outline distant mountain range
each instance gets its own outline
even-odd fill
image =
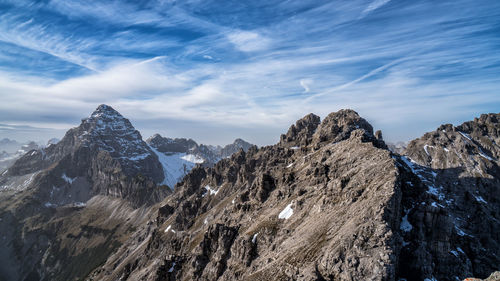
[[[109,106],[101,105],[77,127],[69,130],[61,140],[27,151],[0,175],[0,280],[391,280],[462,280],[472,276],[497,280],[500,262],[500,114],[487,114],[458,126],[446,124],[404,145],[392,146],[385,143],[380,131],[375,132],[369,123],[352,110],[333,112],[323,119],[313,114],[307,115],[290,127],[277,144],[259,148],[239,139],[224,147],[207,146],[188,139],[174,139],[155,135],[144,141],[141,135],[126,118]]]
[[[10,166],[19,158],[29,151],[39,149],[39,145],[32,141],[23,144],[16,142],[18,141],[7,139],[9,138],[5,138],[0,141],[0,171],[7,169]]]

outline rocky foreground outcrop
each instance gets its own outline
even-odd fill
[[[292,126],[276,145],[241,151],[209,168],[196,167],[176,187],[174,193],[160,203],[154,220],[141,228],[100,267],[88,276],[88,280],[460,280],[471,276],[486,278],[500,267],[500,205],[498,114],[490,114],[457,127],[446,125],[410,143],[402,156],[388,150],[379,131],[374,134],[371,125],[352,110],[342,110],[328,116],[321,122],[318,116],[309,114]]]

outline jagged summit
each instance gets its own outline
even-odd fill
[[[95,135],[113,134],[121,136],[124,136],[124,134],[129,134],[136,138],[142,139],[140,134],[132,125],[129,120],[122,116],[119,112],[115,110],[111,107],[103,104],[98,106],[96,110],[89,117],[82,120],[82,124],[80,126],[83,130],[83,134],[92,132]]]
[[[9,170],[10,175],[21,175],[31,173],[39,170],[44,169],[70,155],[77,154],[84,150],[89,154],[96,155],[101,152],[106,152],[111,159],[119,162],[120,169],[128,176],[135,176],[139,174],[149,177],[157,182],[161,182],[163,177],[161,166],[156,156],[151,149],[142,139],[141,135],[128,120],[110,106],[102,104],[87,118],[84,118],[79,126],[68,130],[62,140],[39,151],[26,154],[15,163]]]
[[[0,202],[0,237],[6,237],[0,256],[0,272],[10,280],[357,280],[461,280],[470,276],[485,278],[498,268],[500,243],[500,208],[498,188],[500,184],[498,115],[489,114],[458,126],[447,124],[413,141],[401,155],[391,152],[384,146],[381,132],[373,132],[373,127],[353,110],[342,110],[329,114],[322,122],[318,116],[310,114],[297,121],[277,144],[259,148],[252,146],[244,152],[245,141],[237,139],[227,147],[238,151],[210,166],[196,165],[197,153],[214,152],[221,153],[222,147],[206,146],[187,139],[169,139],[157,134],[148,139],[148,147],[160,160],[166,175],[171,172],[185,172],[172,193],[158,191],[167,190],[143,176],[150,172],[146,164],[156,163],[154,157],[129,161],[120,157],[134,155],[126,150],[133,139],[140,136],[124,117],[103,105],[78,127],[69,131],[63,140],[45,149],[43,153],[29,153],[24,164],[28,167],[40,159],[53,159],[54,155],[62,156],[38,174],[28,174],[9,184],[28,184],[28,188]],[[131,167],[142,175],[130,176],[123,167]],[[117,204],[126,203],[127,208],[116,208]],[[184,152],[168,150],[177,146]]]
[[[123,118],[123,117],[120,113],[110,106],[105,104],[100,104],[96,109],[91,115],[90,117],[94,117],[95,118],[103,116],[118,116]]]
[[[314,134],[313,139],[314,142],[336,142],[347,139],[349,138],[352,131],[362,129],[367,136],[373,137],[373,127],[355,111],[350,109],[343,109],[337,112],[330,113],[321,123]]]
[[[500,150],[498,145],[500,142],[500,114],[489,113],[491,114],[483,114],[478,118],[464,123],[455,127],[451,124],[445,124],[440,126],[437,130],[425,134],[421,137],[410,142],[404,152],[407,155],[417,163],[421,165],[428,165],[434,168],[439,169],[458,167],[462,166],[473,167],[479,163],[483,163],[483,167],[470,170],[477,172],[486,172],[486,167],[489,162],[500,159]]]
[[[492,115],[461,126],[444,125],[442,131],[429,133],[409,147],[415,152],[430,158],[429,162],[416,163],[421,159],[412,154],[401,156],[386,149],[381,132],[373,132],[372,126],[351,109],[330,113],[321,123],[318,116],[310,114],[293,124],[277,145],[253,148],[220,161],[212,168],[195,167],[176,187],[176,191],[161,203],[154,227],[144,227],[91,276],[93,280],[119,279],[136,280],[357,280],[462,280],[469,276],[486,277],[500,265],[498,256],[500,220],[498,194],[500,169],[494,156],[498,150],[498,125]],[[440,168],[434,165],[445,162],[433,157],[434,151],[441,151],[445,161],[452,161],[454,157],[466,159],[470,163]],[[148,247],[132,252],[143,242],[141,237],[149,237]],[[495,151],[486,148],[487,139],[496,147]]]
[[[372,126],[355,111],[350,109],[343,109],[336,112],[332,112],[321,122],[320,117],[311,113],[300,119],[293,125],[289,129],[287,134],[281,135],[280,145],[291,147],[297,147],[306,146],[312,144],[317,145],[321,145],[325,143],[333,143],[348,139],[353,131],[360,130],[355,134],[364,141],[370,141],[379,147],[385,147],[381,132],[377,132],[377,136],[374,135]]]
[[[281,135],[280,142],[282,145],[291,146],[301,146],[308,145],[311,141],[312,136],[320,123],[320,117],[312,113],[311,113],[298,120],[297,120],[295,124],[291,126],[286,134]]]

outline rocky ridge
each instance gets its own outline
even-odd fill
[[[111,156],[111,150],[100,150],[101,160],[92,162],[92,171],[99,171],[95,178],[100,191],[83,205],[42,206],[40,193],[49,175],[75,183],[83,178],[72,179],[73,174],[61,176],[62,167],[72,167],[78,163],[86,163],[85,153],[72,153],[70,159],[63,157],[30,180],[22,193],[1,193],[11,198],[0,200],[0,227],[8,237],[24,237],[10,242],[0,241],[4,250],[0,255],[0,274],[15,280],[70,280],[74,278],[90,280],[461,280],[471,276],[494,280],[500,265],[499,135],[499,114],[487,114],[456,127],[448,124],[411,142],[399,154],[388,150],[380,131],[375,132],[369,123],[352,110],[342,110],[330,114],[322,120],[314,114],[309,114],[292,125],[277,144],[260,148],[251,146],[209,166],[197,165],[176,185],[173,193],[165,197],[147,197],[145,201],[134,201],[129,198],[142,198],[144,191],[155,190],[154,172],[147,177],[122,170],[119,190],[114,182],[101,181],[107,177],[106,166],[113,171],[131,163],[127,160],[120,162],[118,154]],[[165,138],[157,137],[130,155],[144,155],[148,149],[155,158]],[[137,183],[135,196],[118,192],[130,180]],[[12,271],[21,255],[25,264],[34,264],[27,269]],[[119,140],[102,138],[105,145],[115,148],[122,138],[121,134]],[[18,175],[15,171],[3,178],[26,179],[30,174]],[[191,150],[193,144],[186,140],[176,144]],[[74,272],[63,269],[82,263],[86,264]],[[82,147],[89,149],[96,140],[90,139]],[[138,171],[149,171],[149,166],[138,166]],[[31,171],[26,163],[18,171]],[[151,182],[151,189],[137,188]],[[64,139],[52,147],[69,141]],[[31,163],[39,163],[35,156]],[[83,164],[78,169],[88,169]]]
[[[176,188],[175,192],[160,204],[154,226],[141,229],[102,266],[91,274],[88,280],[370,280],[460,280],[472,276],[486,278],[499,267],[499,211],[498,130],[498,115],[488,115],[454,128],[447,125],[410,143],[403,157],[388,150],[380,132],[373,133],[372,126],[352,110],[342,110],[328,116],[321,122],[318,116],[309,114],[292,126],[276,145],[259,148],[254,147],[219,162],[212,168],[195,168]],[[445,156],[454,154],[464,162]],[[133,253],[126,253],[131,248],[138,249]]]

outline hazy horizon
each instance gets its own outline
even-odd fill
[[[30,141],[34,141],[42,145],[47,143],[47,141],[53,138],[62,139],[67,130],[79,126],[79,123],[67,129],[58,129],[60,130],[44,128],[44,129],[27,126],[20,126],[14,129],[5,129],[5,124],[0,124],[0,140],[7,138],[7,139],[14,140],[20,143],[25,143]],[[270,131],[271,137],[274,136],[275,140],[270,143],[259,143],[252,140],[251,129],[244,130],[242,135],[227,136],[227,141],[222,143],[210,142],[210,138],[205,138],[206,141],[194,138],[188,134],[192,131],[188,130],[186,135],[175,135],[169,132],[169,130],[165,128],[159,128],[155,132],[154,128],[146,133],[146,134],[134,125],[134,120],[123,116],[130,120],[132,124],[141,134],[144,140],[156,134],[160,134],[164,137],[175,138],[183,138],[192,139],[199,144],[214,145],[219,145],[223,146],[232,143],[236,138],[241,138],[259,146],[270,145],[277,143],[281,134],[285,134],[290,126],[296,122],[294,121],[281,131]],[[390,143],[407,142],[419,137],[425,133],[437,129],[439,125],[450,123],[449,122],[438,123],[434,128],[424,132],[420,135],[414,138],[408,139],[400,139],[392,140],[385,138],[386,142]],[[457,123],[451,123],[455,126],[459,125],[464,122],[472,120],[480,115]],[[34,137],[33,129],[37,131],[36,135],[39,136],[41,132],[45,137]],[[205,135],[209,135],[211,134],[205,131]],[[322,121],[325,116],[320,116]],[[379,129],[374,127],[374,131]],[[198,130],[203,130],[203,128],[198,128]],[[385,135],[384,131],[381,132]],[[367,121],[371,123],[369,119]],[[244,135],[247,137],[242,137]]]
[[[135,1],[112,1],[53,0],[47,1],[7,0],[0,3],[0,138],[45,141],[53,137],[61,138],[66,130],[76,126],[101,103],[110,105],[131,121],[145,139],[157,132],[164,136],[192,138],[199,143],[225,145],[239,137],[258,145],[273,144],[298,119],[311,112],[323,117],[344,107],[354,109],[377,129],[382,130],[385,140],[394,142],[414,139],[444,123],[460,124],[482,114],[500,111],[500,21],[500,1],[397,1],[393,0],[313,1],[205,1],[193,0],[181,2],[167,0]]]

